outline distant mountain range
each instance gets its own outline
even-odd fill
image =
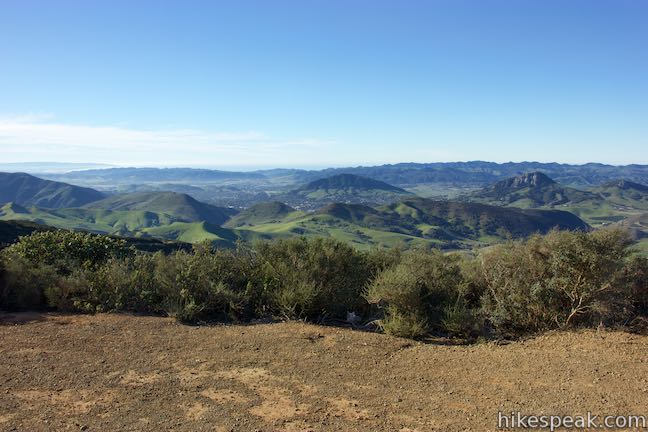
[[[648,184],[648,165],[633,165],[617,166],[594,163],[578,165],[553,163],[523,162],[498,163],[479,161],[464,162],[432,163],[403,163],[379,166],[335,168],[320,170],[281,169],[263,170],[248,172],[232,172],[216,170],[181,168],[115,168],[74,171],[69,173],[47,175],[50,179],[85,185],[113,185],[156,183],[164,182],[197,184],[234,182],[261,183],[291,187],[315,180],[340,174],[350,174],[367,177],[404,188],[408,186],[420,184],[450,184],[468,187],[482,187],[503,179],[537,171],[544,173],[558,182],[567,186],[592,187],[621,178],[641,184]]]

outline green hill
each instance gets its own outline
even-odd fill
[[[54,208],[77,207],[96,201],[103,199],[106,195],[93,189],[48,180],[44,180],[25,173],[0,173],[0,204],[14,202],[23,206],[37,206],[45,208]]]
[[[198,201],[186,194],[171,192],[140,192],[129,194],[113,196],[90,204],[84,207],[84,209],[122,211],[147,211],[166,215],[178,221],[187,222],[200,222],[205,221],[216,225],[220,225],[230,218],[234,211],[230,209],[214,206]]]
[[[576,216],[568,212],[556,210],[545,210],[510,208],[474,203],[443,201],[416,198],[387,206],[385,210],[389,210],[398,215],[403,222],[415,225],[424,235],[440,238],[464,238],[476,240],[489,238],[520,237],[525,237],[537,232],[544,233],[554,228],[570,230],[588,230],[588,225]]]
[[[340,174],[316,180],[290,192],[287,196],[317,201],[338,202],[371,202],[380,203],[389,202],[400,199],[406,196],[411,196],[411,193],[392,185],[371,178],[350,174]]]
[[[488,204],[510,206],[525,208],[554,207],[567,204],[572,205],[589,201],[596,203],[602,200],[597,194],[576,189],[562,186],[541,172],[532,172],[526,174],[499,181],[470,195],[469,200]]]
[[[232,228],[236,228],[246,226],[251,226],[262,223],[277,222],[287,219],[303,215],[303,212],[299,212],[293,208],[281,202],[275,201],[259,203],[241,211],[226,222],[224,226]]]

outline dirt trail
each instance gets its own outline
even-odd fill
[[[419,431],[496,431],[497,412],[521,411],[532,414],[648,414],[648,337],[612,332],[557,333],[507,345],[448,346],[423,344],[382,335],[296,323],[231,326],[194,327],[177,324],[172,319],[105,314],[96,316],[19,314],[0,316],[0,431],[30,431],[73,430],[106,431]]]

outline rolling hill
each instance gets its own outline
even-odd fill
[[[124,237],[153,238],[191,243],[209,240],[222,245],[231,245],[237,236],[233,231],[205,221],[188,221],[188,218],[176,218],[166,213],[161,213],[144,210],[113,210],[82,208],[58,209],[25,208],[14,203],[9,203],[0,208],[0,221],[30,221],[35,223],[57,228],[71,230],[79,230]]]
[[[279,220],[272,216],[265,220],[258,218],[253,225],[240,226],[240,231],[250,231],[270,237],[296,235],[333,237],[353,244],[359,248],[368,248],[376,246],[409,245],[431,245],[453,248],[477,244],[486,244],[512,237],[523,237],[536,233],[544,233],[553,228],[576,230],[586,230],[590,227],[575,215],[564,211],[509,208],[474,203],[438,201],[415,197],[377,208],[357,204],[337,203],[326,206],[314,212],[304,214],[294,213]]]
[[[140,192],[129,194],[112,196],[85,206],[84,209],[97,210],[126,211],[144,211],[167,215],[177,221],[184,222],[207,222],[214,225],[220,225],[229,219],[236,212],[227,208],[213,206],[196,200],[187,194],[172,192]]]
[[[45,208],[57,208],[76,207],[100,200],[106,197],[106,195],[93,189],[42,179],[25,173],[0,173],[0,204],[4,204],[9,202],[13,202],[23,206],[37,206]]]

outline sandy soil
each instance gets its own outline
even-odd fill
[[[584,331],[573,333],[557,333],[506,345],[490,343],[467,346],[423,344],[382,335],[296,323],[231,326],[193,327],[178,324],[171,319],[108,314],[95,316],[39,314],[0,315],[0,430],[37,431],[66,430],[113,431],[256,431],[496,431],[497,411],[522,411],[529,414],[648,414],[648,337],[615,332]]]

